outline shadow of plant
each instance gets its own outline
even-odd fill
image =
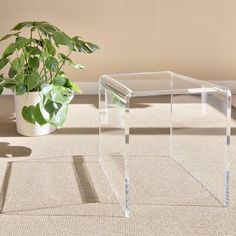
[[[17,157],[23,157],[30,156],[30,155],[32,151],[30,148],[22,146],[10,146],[10,143],[4,142],[0,142],[0,158],[4,158]]]

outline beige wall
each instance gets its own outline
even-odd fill
[[[82,72],[75,70],[67,70],[71,78],[80,81],[97,81],[100,74],[107,73],[132,72],[166,70],[171,70],[201,79],[218,80],[236,78],[236,0],[230,0],[69,0],[65,1],[59,0],[0,0],[0,35],[4,34],[19,21],[32,20],[46,20],[56,25],[69,34],[78,34],[100,45],[101,50],[93,55],[81,55],[77,58],[79,62],[86,65],[87,69]],[[0,46],[0,53],[4,47]]]

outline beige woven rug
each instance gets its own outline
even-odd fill
[[[124,218],[121,209],[107,180],[98,162],[98,124],[97,119],[98,111],[97,96],[80,96],[76,97],[70,107],[68,120],[63,128],[48,136],[32,138],[19,136],[15,131],[13,98],[9,96],[1,96],[0,102],[0,208],[3,212],[0,216],[0,236],[19,235],[136,235],[236,235],[236,156],[236,142],[234,127],[232,133],[231,166],[231,204],[229,208],[223,208],[221,202],[212,195],[210,191],[222,193],[222,184],[217,185],[211,184],[212,189],[208,190],[201,185],[184,170],[178,162],[163,155],[158,158],[150,157],[152,151],[149,146],[153,139],[148,133],[145,139],[147,143],[143,144],[143,140],[136,129],[137,135],[132,144],[133,157],[130,163],[130,173],[132,190],[131,195],[134,204],[131,205],[132,213],[129,219]],[[208,150],[216,154],[220,151],[217,137],[218,127],[211,127],[211,133],[207,132],[202,141],[202,149],[193,150],[189,147],[188,152],[194,151],[201,161],[196,163],[205,163],[197,167],[204,169],[212,163],[216,166],[216,170],[213,174],[206,169],[204,176],[206,183],[216,183],[221,181],[221,172],[217,171],[217,164],[222,165],[222,163],[214,163],[214,159],[206,159],[204,150],[209,148],[203,144],[211,140],[210,148],[215,146],[214,150]],[[117,163],[117,167],[110,163],[106,166],[113,173],[124,167]],[[152,114],[152,110],[148,104],[142,104],[141,108]],[[135,123],[140,126],[139,119],[143,113],[137,110]],[[188,168],[194,172],[193,161],[190,160]],[[165,150],[167,141],[163,141],[160,150]],[[233,111],[232,126],[236,127],[236,123],[234,119],[235,111]],[[165,140],[165,130],[163,130],[161,140]],[[146,148],[140,147],[141,142]],[[113,185],[119,186],[119,181]],[[161,121],[166,123],[166,118]]]

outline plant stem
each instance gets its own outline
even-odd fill
[[[54,76],[54,77],[57,76],[57,75],[60,71],[64,64],[65,64],[66,60],[64,60],[58,69]],[[72,52],[72,50],[69,50],[68,54],[65,56],[68,58]]]
[[[32,42],[32,28],[30,31],[30,47],[32,44],[31,45]]]
[[[45,67],[45,60],[44,53],[42,53],[42,58],[43,66],[39,74],[41,77],[43,75],[43,79],[44,77],[46,82],[48,81],[46,68]],[[39,31],[37,27],[37,30],[40,40],[42,40],[42,36]],[[42,73],[44,72],[44,76]]]
[[[23,55],[24,59],[24,64],[27,62],[25,54],[25,50],[22,48]],[[24,76],[26,74],[24,69],[23,72]]]

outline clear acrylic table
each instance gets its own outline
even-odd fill
[[[180,206],[207,206],[224,207],[229,204],[229,161],[231,102],[231,94],[229,89],[224,87],[170,72],[141,73],[106,75],[101,76],[99,83],[99,162],[114,194],[126,217],[130,216],[130,211],[135,209],[135,205],[154,205],[161,206],[165,205]]]

